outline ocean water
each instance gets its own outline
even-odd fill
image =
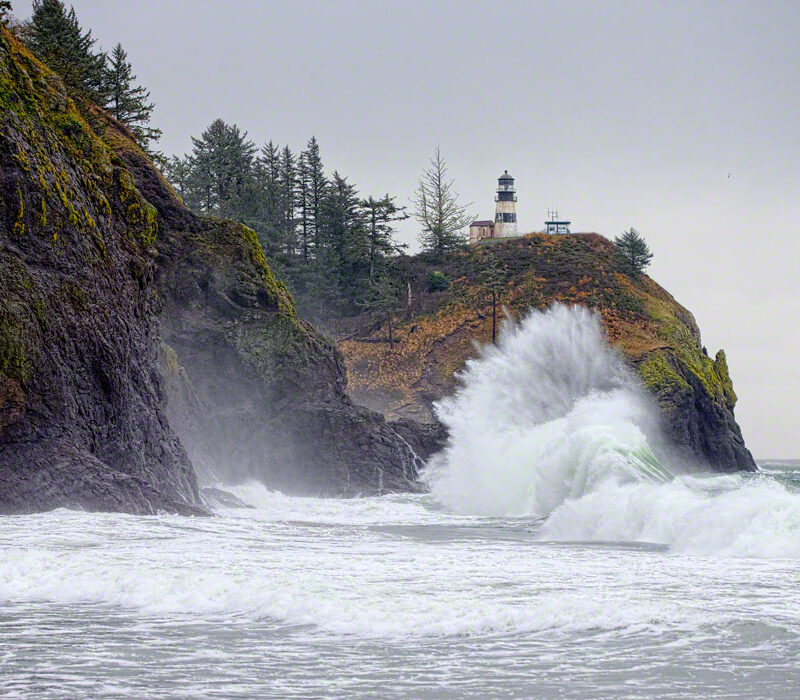
[[[800,698],[800,462],[763,462],[757,474],[712,475],[674,459],[659,435],[656,410],[603,337],[598,320],[583,310],[556,307],[505,330],[497,347],[486,348],[465,370],[458,393],[437,408],[452,438],[424,475],[431,493],[345,500],[286,497],[253,483],[229,488],[253,508],[220,509],[214,518],[144,517],[59,510],[38,515],[0,517],[0,695],[27,697],[333,697]]]
[[[207,697],[670,697],[794,697],[800,694],[800,464],[766,467],[764,475],[674,483],[662,497],[676,506],[674,517],[653,541],[609,539],[605,530],[581,530],[582,541],[558,541],[539,518],[460,515],[447,511],[431,496],[394,496],[346,501],[287,498],[254,485],[236,491],[256,509],[223,509],[216,518],[144,517],[66,511],[0,519],[0,695],[38,698],[148,696]]]

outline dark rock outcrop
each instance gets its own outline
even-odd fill
[[[443,424],[438,421],[423,423],[405,418],[394,421],[390,421],[389,425],[408,443],[418,457],[426,461],[445,447],[448,436],[447,430]]]
[[[201,514],[194,471],[163,410],[163,386],[156,369],[157,333],[153,295],[155,212],[136,190],[130,174],[94,134],[66,95],[59,80],[2,30],[0,37],[0,349],[0,512],[29,512],[62,506],[99,510],[151,513],[161,510]]]
[[[421,464],[405,439],[378,413],[354,405],[346,394],[346,372],[338,349],[296,315],[291,296],[271,272],[254,232],[239,224],[196,216],[186,209],[154,168],[117,125],[108,120],[101,133],[133,174],[139,190],[156,209],[159,229],[156,285],[161,306],[162,370],[166,378],[169,422],[178,433],[201,477],[229,481],[257,478],[269,486],[293,494],[347,496],[421,490],[417,477]]]
[[[236,481],[251,477],[290,493],[346,496],[418,489],[417,470],[411,450],[379,414],[353,405],[345,393],[346,374],[337,349],[297,316],[290,295],[272,274],[252,230],[226,221],[200,218],[187,211],[145,159],[110,123],[105,135],[128,165],[145,197],[157,207],[159,227],[157,286],[161,302],[162,368],[168,380],[168,415],[202,476]]]
[[[690,464],[697,460],[719,471],[755,470],[754,460],[746,446],[739,426],[733,416],[736,397],[728,372],[724,351],[719,351],[708,371],[700,371],[689,361],[681,361],[680,351],[661,349],[646,355],[634,364],[650,390],[654,393],[662,412],[665,432],[681,458]]]

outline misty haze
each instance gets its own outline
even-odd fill
[[[355,0],[279,2],[0,0],[0,695],[12,697],[345,697],[786,698],[800,688],[800,496],[798,279],[800,7],[796,2],[511,2]]]

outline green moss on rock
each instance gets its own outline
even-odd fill
[[[0,371],[23,384],[28,380],[32,367],[32,362],[29,349],[29,334],[21,320],[13,316],[9,312],[5,312],[0,315]]]
[[[638,372],[646,388],[655,394],[678,391],[691,391],[691,387],[680,374],[673,369],[663,352],[656,352],[650,356],[638,366]]]

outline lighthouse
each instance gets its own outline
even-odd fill
[[[507,170],[498,179],[498,185],[495,199],[496,203],[496,211],[493,234],[493,238],[517,237],[517,220],[515,204],[517,200],[514,179]]]

